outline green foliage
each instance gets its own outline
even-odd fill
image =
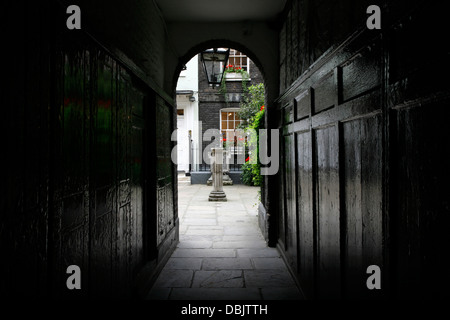
[[[253,185],[253,165],[248,162],[247,162],[241,166],[242,171],[243,171],[241,175],[242,181],[245,185]]]
[[[250,86],[243,96],[243,101],[241,102],[240,109],[238,113],[239,117],[244,120],[241,124],[241,129],[251,125],[256,113],[260,111],[261,107],[265,102],[265,98],[264,94],[265,90],[263,82],[259,84]]]
[[[228,104],[227,90],[226,83],[226,74],[231,73],[237,73],[241,74],[242,80],[242,88],[244,93],[248,91],[247,84],[248,78],[249,80],[249,75],[246,71],[239,67],[234,67],[231,65],[227,65],[225,68],[222,80],[218,91],[219,91],[220,94],[224,95],[226,103]]]
[[[248,142],[249,146],[255,146],[257,160],[255,164],[253,164],[246,162],[242,167],[243,172],[242,177],[243,184],[257,186],[261,186],[262,182],[262,177],[260,173],[259,145],[259,129],[263,127],[265,110],[263,105],[259,110],[252,119],[251,124],[247,129],[253,129],[257,134],[252,136]]]
[[[241,176],[243,183],[247,185],[258,186],[262,185],[262,177],[260,173],[259,148],[259,129],[263,127],[264,123],[264,117],[265,89],[263,83],[251,86],[247,88],[247,80],[249,79],[249,75],[245,70],[228,65],[225,70],[219,90],[219,92],[225,96],[225,100],[228,104],[227,96],[226,79],[226,74],[232,72],[242,74],[242,81],[243,95],[242,100],[238,114],[240,118],[244,121],[240,124],[240,128],[246,130],[251,129],[255,130],[257,134],[252,136],[250,140],[246,142],[251,146],[255,146],[257,160],[255,165],[247,162],[241,166],[243,172]]]

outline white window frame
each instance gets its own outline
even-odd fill
[[[241,52],[235,49],[230,49],[228,64],[232,64],[230,62],[230,58],[234,57],[238,57],[245,58],[247,62],[247,64],[246,68],[247,68],[246,72],[250,75],[250,59],[248,56]],[[242,74],[233,72],[226,74],[226,80],[229,81],[242,81]],[[240,55],[236,54],[236,52],[240,52]]]
[[[220,131],[223,137],[223,131],[230,132],[235,132],[236,128],[236,124],[234,129],[223,129],[222,124],[222,112],[227,112],[225,113],[232,112],[236,113],[241,109],[237,108],[222,108],[224,109],[220,109]],[[230,150],[231,154],[241,154],[245,152],[245,148],[240,148],[243,150],[239,150],[238,151],[239,147],[235,146],[232,148],[227,148],[227,150]],[[227,122],[228,124],[228,119]]]

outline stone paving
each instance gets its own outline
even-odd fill
[[[204,185],[191,185],[188,177],[179,174],[179,200],[180,242],[160,274],[146,299],[169,300],[282,300],[303,299],[283,260],[276,249],[267,247],[266,243],[258,226],[257,215],[258,188],[243,185],[223,186],[228,202],[208,202],[208,196],[213,187]]]

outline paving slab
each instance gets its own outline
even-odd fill
[[[254,269],[251,263],[250,258],[208,258],[203,260],[202,270],[213,270],[236,269],[241,269],[239,270],[248,269]]]
[[[189,230],[222,230],[225,228],[222,226],[189,226]]]
[[[281,257],[254,257],[252,259],[255,269],[282,269],[287,271],[287,269],[286,265]]]
[[[256,288],[173,288],[169,297],[170,300],[261,300],[262,298],[260,291]]]
[[[172,255],[172,257],[187,257],[185,258],[194,257],[234,257],[237,255],[236,254],[235,250],[231,249],[191,249],[177,248]]]
[[[191,185],[185,179],[178,189],[180,232],[178,245],[161,272],[152,288],[147,295],[147,299],[160,300],[286,300],[303,298],[277,249],[268,247],[258,225],[258,188],[239,185],[223,187],[229,201],[212,203],[207,200],[212,187],[204,185]]]
[[[184,213],[184,219],[191,218],[196,218],[211,219],[215,219],[217,218],[217,214],[214,212],[212,212],[202,211],[198,212],[189,211]]]
[[[200,235],[202,236],[196,235],[188,235],[184,234],[182,235],[180,234],[178,247],[182,246],[183,242],[188,241],[209,241],[213,242],[217,241],[221,241],[223,240],[223,236],[217,235]]]
[[[194,218],[193,218],[184,218],[182,222],[184,224],[190,226],[190,225],[201,226],[213,226],[217,225],[217,220],[215,219]]]
[[[223,229],[213,229],[215,228],[207,229],[194,229],[190,227],[190,228],[186,229],[188,230],[184,233],[187,235],[197,235],[201,236],[208,235],[214,235],[218,236],[223,235],[224,232]]]
[[[279,257],[280,255],[276,249],[274,248],[256,248],[254,249],[238,249],[237,252],[237,256],[240,257]]]
[[[295,283],[292,278],[290,274],[287,270],[273,269],[261,269],[259,270],[245,270],[244,275],[246,287],[255,287],[259,288],[272,287],[296,287]]]
[[[209,271],[205,271],[196,271],[194,277],[192,285],[193,288],[198,287],[206,287],[210,288],[214,287],[219,288],[242,288],[244,285],[244,281],[243,274],[242,270],[227,270]]]
[[[171,257],[168,261],[164,268],[165,269],[171,270],[176,269],[181,269],[200,270],[201,268],[203,259],[201,258],[181,258]]]
[[[242,234],[251,235],[257,235],[261,234],[261,232],[256,225],[250,224],[247,226],[240,226],[242,225],[236,226],[225,226],[224,229],[224,235],[244,235]]]
[[[263,241],[265,244],[263,236],[260,234],[258,235],[238,235],[224,236],[221,238],[221,241],[251,241],[259,242]],[[216,240],[219,241],[220,241],[220,240]]]
[[[181,234],[185,234],[188,228],[188,226],[187,226],[183,224],[184,225],[180,225],[179,232]]]
[[[182,241],[176,246],[179,248],[211,248],[213,243],[213,241],[199,240],[184,240],[186,241]]]
[[[237,249],[250,248],[265,248],[266,244],[260,239],[257,241],[218,241],[213,243],[213,248],[233,248]]]

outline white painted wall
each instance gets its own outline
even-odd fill
[[[182,71],[181,72],[178,79],[177,86],[177,90],[193,90],[194,92],[198,92],[198,58],[196,54],[187,64],[186,63],[187,69]]]
[[[193,148],[193,156],[194,162],[190,168],[195,171],[195,162],[198,163],[199,155],[198,145],[199,146],[201,130],[199,130],[198,115],[198,57],[194,56],[186,65],[188,69],[181,71],[178,79],[176,91],[182,91],[191,90],[195,99],[192,103],[189,99],[190,97],[186,95],[177,95],[177,109],[184,109],[184,116],[182,117],[178,116],[177,123],[179,127],[177,134],[178,171],[183,171],[187,172],[189,169],[189,143],[188,134],[190,130]]]

